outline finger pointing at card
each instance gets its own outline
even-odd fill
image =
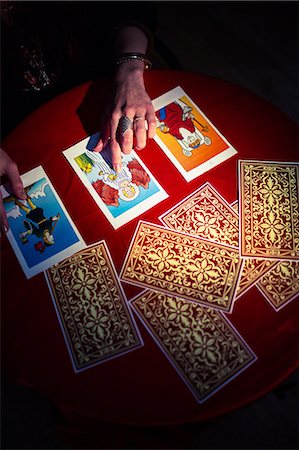
[[[150,67],[150,62],[147,58],[146,54],[148,46],[148,37],[141,29],[134,26],[125,26],[120,29],[116,35],[116,70],[114,84],[114,91],[112,95],[110,103],[105,113],[101,131],[101,138],[94,149],[97,152],[101,151],[109,141],[112,154],[113,167],[116,172],[120,172],[122,165],[121,157],[122,153],[129,154],[135,145],[136,150],[141,150],[146,146],[147,138],[153,138],[155,134],[156,125],[154,109],[150,98],[145,89],[143,76],[144,70]]]

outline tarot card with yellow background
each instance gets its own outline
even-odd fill
[[[185,234],[146,222],[140,221],[138,225],[127,254],[120,275],[122,281],[192,300],[201,304],[225,311],[230,312],[237,286],[242,264],[237,249]]]
[[[240,230],[240,254],[244,257],[299,261],[299,193],[298,189],[299,177],[299,163],[293,162],[289,163],[262,161],[239,160],[239,174],[238,178],[239,184]]]
[[[130,310],[127,305],[124,293],[119,282],[105,240],[90,246],[48,269],[45,273],[46,278],[71,360],[75,372],[79,372],[141,347],[143,343]]]
[[[200,109],[184,91],[180,86],[179,86],[153,100],[153,104],[156,114],[157,131],[154,139],[166,154],[185,179],[186,181],[190,181],[221,163],[236,154],[238,152],[233,147]]]
[[[157,292],[146,291],[131,301],[131,305],[155,341],[199,403],[202,403],[222,388],[229,382],[256,361],[256,356],[229,321],[222,313],[212,308],[203,307],[191,301]]]

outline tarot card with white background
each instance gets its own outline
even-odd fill
[[[157,127],[155,140],[182,175],[188,182],[206,172],[236,154],[237,150],[233,147],[180,86],[179,86],[153,100],[153,105],[156,112],[156,121]]]
[[[39,166],[20,176],[28,199],[20,200],[13,196],[8,185],[1,186],[3,202],[9,225],[7,236],[27,278],[30,278],[84,248],[86,245],[69,215],[43,168]]]
[[[114,228],[116,229],[137,217],[160,202],[168,197],[168,195],[140,159],[134,151],[126,155],[122,154],[122,168],[121,172],[117,174],[112,168],[111,151],[108,145],[99,153],[92,151],[97,142],[99,135],[95,134],[81,141],[63,152],[63,153],[105,216]]]

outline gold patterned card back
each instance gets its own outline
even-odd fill
[[[243,264],[242,271],[237,290],[236,300],[244,294],[253,286],[269,271],[276,266],[277,262],[276,260],[267,260],[251,258],[246,258]],[[239,205],[237,200],[231,206],[238,215],[239,212]]]
[[[277,265],[277,261],[269,260],[262,260],[249,258],[244,260],[242,270],[237,289],[236,300],[244,294],[252,287],[268,272]]]
[[[123,265],[120,276],[120,280],[154,290],[196,301],[202,305],[209,306],[228,312],[230,311],[236,290],[242,264],[240,260],[238,249],[233,248],[188,235],[153,224],[141,221],[138,225]]]
[[[125,296],[119,282],[107,247],[104,240],[75,254],[71,257],[48,269],[45,274],[50,291],[75,372],[81,371],[141,347],[143,343],[131,312],[126,303]]]
[[[299,260],[299,199],[298,184],[299,163],[286,163],[255,161],[239,161],[240,230],[240,252],[243,257],[263,258],[294,261]]]
[[[222,388],[229,382],[247,368],[257,359],[255,355],[231,324],[221,313],[212,308],[203,307],[193,302],[161,293],[146,291],[131,301],[133,308],[158,345],[190,390],[198,402],[202,403]]]
[[[261,278],[261,280],[257,283],[257,287],[274,308],[275,310],[279,310],[293,300],[299,299],[299,263],[297,262],[284,261],[278,263],[277,266]]]
[[[172,229],[220,243],[239,248],[239,220],[238,215],[225,200],[209,183],[205,184],[169,211],[162,215],[160,219],[165,225]]]

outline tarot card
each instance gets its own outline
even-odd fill
[[[129,155],[122,155],[122,169],[120,173],[116,174],[112,167],[111,154],[111,149],[107,146],[99,154],[92,151],[98,139],[99,134],[95,134],[74,145],[74,146],[62,152],[63,153],[105,216],[114,228],[116,229],[138,216],[169,196],[168,195],[133,150]]]
[[[212,308],[203,307],[193,302],[180,298],[156,292],[145,291],[131,301],[131,305],[157,344],[173,366],[199,403],[203,403],[205,401],[251,365],[257,359],[255,355],[235,329],[222,313]]]
[[[184,91],[180,86],[179,86],[153,100],[153,105],[156,112],[157,130],[155,140],[182,175],[188,182],[201,175],[236,154],[237,152],[220,132]]]
[[[247,257],[294,261],[299,260],[299,196],[298,185],[299,163],[292,162],[288,163],[260,161],[253,161],[239,160],[239,194],[240,216],[240,252],[243,257]]]
[[[232,248],[203,239],[185,234],[146,222],[140,220],[124,262],[121,272],[120,279],[126,282],[192,300],[204,305],[229,312],[234,298],[241,269],[241,265],[238,249]]]
[[[272,269],[278,264],[276,260],[266,260],[251,258],[245,258],[243,265],[241,275],[237,289],[236,299],[240,298],[244,294],[253,286],[268,272]],[[231,206],[238,215],[239,210],[238,199]]]
[[[257,285],[258,288],[263,295],[270,303],[276,311],[277,311],[292,301],[299,298],[299,262],[287,261],[280,261],[274,268],[261,278]]]
[[[222,196],[213,188],[211,184],[207,182],[193,193],[171,209],[163,214],[159,218],[165,225],[172,229],[203,238],[216,242],[238,248],[239,242],[239,220],[238,215],[230,206]]]
[[[30,278],[85,247],[86,245],[70,217],[43,168],[39,166],[20,176],[27,195],[27,200],[19,200],[12,195],[8,186],[1,186],[4,206],[10,228],[7,234],[8,239],[27,278]]]
[[[104,240],[88,247],[47,270],[45,275],[73,366],[75,372],[79,372],[141,347],[143,343],[131,312],[127,306],[125,296],[120,284],[108,249]]]

